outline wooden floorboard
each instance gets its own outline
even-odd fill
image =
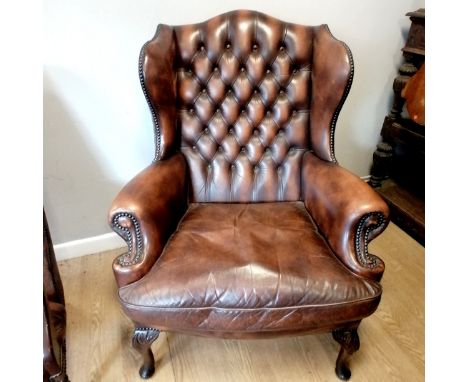
[[[163,382],[231,382],[256,381],[260,382],[307,381],[338,381],[334,373],[334,365],[339,347],[328,334],[258,340],[225,340],[196,337],[172,333],[162,333],[152,347],[157,359],[157,370],[151,380]],[[352,381],[410,381],[415,382],[424,380],[424,248],[392,223],[387,230],[370,244],[370,251],[383,259],[387,265],[382,283],[384,290],[381,303],[376,313],[362,322],[359,328],[361,348],[351,359]],[[112,259],[124,250],[117,250],[64,261],[58,264],[64,286],[67,311],[67,360],[69,377],[72,382],[98,382],[141,381],[138,375],[140,357],[130,346],[132,323],[121,311],[116,295],[116,287],[111,268]]]

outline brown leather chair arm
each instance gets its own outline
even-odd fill
[[[306,207],[330,246],[337,256],[352,271],[364,277],[376,280],[380,280],[384,271],[384,264],[382,260],[375,256],[368,253],[368,243],[382,232],[389,222],[389,210],[387,205],[379,195],[369,186],[359,178],[335,163],[321,160],[309,151],[304,156],[302,171],[302,196]]]
[[[186,163],[182,153],[177,153],[169,158],[153,163],[141,172],[122,189],[113,202],[109,214],[109,226],[127,242],[128,252],[115,259],[113,265],[114,273],[119,287],[129,284],[139,279],[148,272],[161,253],[169,237],[174,231],[187,206]]]

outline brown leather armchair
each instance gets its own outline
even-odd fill
[[[333,37],[326,25],[312,27],[286,23],[254,11],[233,11],[198,24],[179,26],[159,25],[155,36],[142,47],[139,64],[140,81],[154,121],[156,150],[154,162],[127,184],[114,201],[109,214],[109,224],[128,244],[128,252],[117,258],[113,265],[123,309],[136,325],[133,344],[143,355],[142,378],[149,378],[155,370],[151,344],[162,330],[228,338],[256,338],[330,331],[341,346],[336,366],[337,377],[348,379],[351,374],[347,365],[347,356],[359,348],[357,328],[361,320],[376,311],[383,291],[379,282],[385,266],[379,258],[368,253],[368,242],[384,230],[388,222],[388,208],[381,198],[363,181],[338,165],[334,153],[334,132],[338,114],[349,91],[353,76],[353,61],[348,47]]]

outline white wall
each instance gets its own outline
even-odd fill
[[[382,122],[390,107],[393,79],[401,60],[401,52],[410,23],[405,13],[424,6],[424,0],[341,0],[314,1],[284,0],[256,1],[232,0],[195,2],[186,0],[168,1],[144,0],[44,0],[44,203],[54,243],[60,243],[111,232],[107,225],[107,210],[114,196],[127,181],[151,162],[154,150],[152,121],[139,85],[137,70],[138,55],[141,45],[152,36],[158,23],[179,24],[198,22],[233,9],[255,9],[286,21],[310,25],[328,24],[333,34],[347,43],[353,52],[355,64],[355,76],[353,86],[338,121],[336,137],[336,154],[340,164],[361,176],[369,174],[373,151],[378,141]]]

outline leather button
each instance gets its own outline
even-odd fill
[[[259,135],[259,133],[258,129],[254,129],[253,132],[254,135],[257,136]]]
[[[246,151],[245,147],[242,147],[241,150],[241,152],[245,152]]]
[[[269,110],[267,110],[266,115],[269,116],[271,115],[271,111]]]
[[[191,147],[193,148],[191,149],[196,150],[196,146],[195,145]]]
[[[294,109],[292,112],[293,115],[296,115],[297,114],[297,110]]]
[[[280,46],[279,50],[280,48],[280,51],[284,51],[285,47],[284,46]]]
[[[240,71],[243,72],[245,72],[245,67],[241,67]]]
[[[266,148],[265,153],[270,153],[271,151],[271,149],[270,148]]]
[[[296,74],[298,71],[299,70],[295,69],[293,70],[293,74]]]
[[[231,166],[231,170],[235,170],[235,166],[236,167],[233,163]]]
[[[206,88],[203,88],[202,91],[202,93],[206,93],[207,92]]]
[[[277,167],[277,172],[280,173],[282,172],[282,167],[280,166]]]
[[[267,74],[270,74],[271,72],[270,68],[269,70],[268,68],[266,71]]]
[[[258,165],[255,165],[254,167],[254,171],[257,172],[259,169]]]
[[[194,110],[192,107],[189,111],[190,114],[194,114]]]
[[[285,93],[284,90],[279,90],[281,91],[278,93],[283,94]]]
[[[252,92],[255,94],[259,93],[258,92],[258,90],[256,89]]]
[[[218,70],[219,72],[219,69],[216,65],[213,69],[213,71],[217,72]]]
[[[220,109],[218,107],[216,110],[216,113],[219,113],[220,111]]]
[[[205,49],[204,45],[202,43],[199,48],[200,51],[204,51]]]
[[[226,43],[225,47],[227,48],[225,49],[230,49],[231,47],[230,43]]]
[[[204,130],[205,134],[208,134],[209,132],[209,128],[205,128]]]
[[[256,44],[254,44],[252,48],[255,52],[258,48],[258,45]]]
[[[243,108],[240,110],[243,115],[245,113],[245,109]]]

